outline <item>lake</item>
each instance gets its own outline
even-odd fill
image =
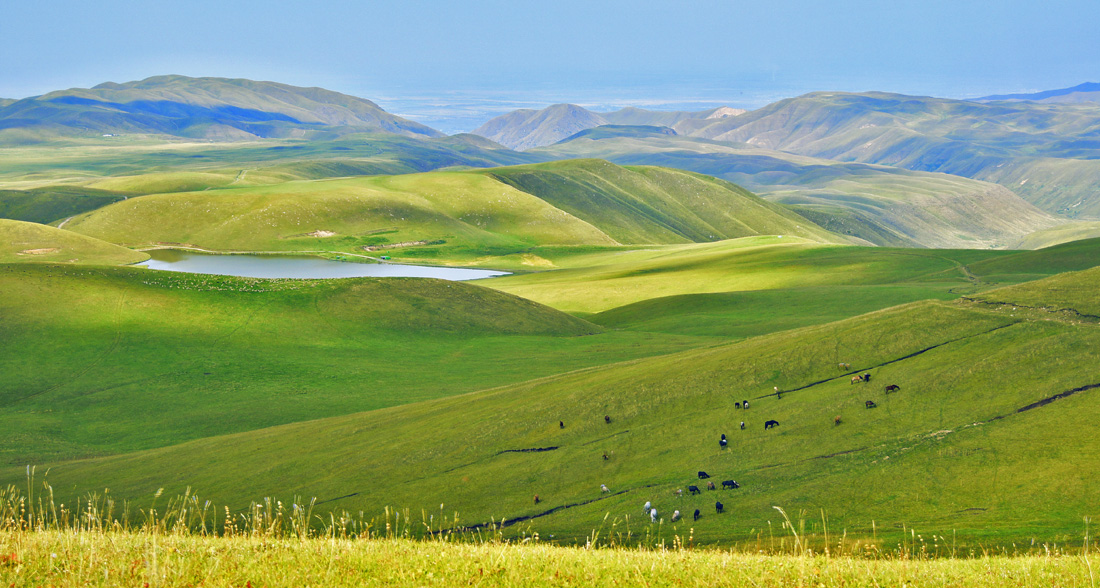
[[[154,250],[149,252],[151,259],[138,265],[152,269],[178,272],[260,278],[284,278],[317,279],[363,277],[415,277],[434,278],[453,281],[462,281],[507,275],[507,272],[473,269],[379,263],[355,263],[335,261],[312,257],[253,255],[215,255],[172,250]]]

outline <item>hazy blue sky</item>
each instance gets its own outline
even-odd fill
[[[254,78],[321,86],[385,102],[451,95],[471,100],[504,98],[506,102],[535,104],[560,100],[608,104],[643,100],[758,103],[811,90],[884,90],[955,97],[1057,88],[1100,79],[1100,0],[921,0],[611,1],[592,0],[354,1],[114,0],[7,1],[0,24],[0,97],[18,98],[70,87],[85,87],[109,80],[119,82],[168,73]]]

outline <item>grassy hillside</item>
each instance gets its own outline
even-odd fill
[[[438,137],[443,134],[418,123],[387,113],[371,101],[318,88],[304,88],[270,82],[220,78],[193,78],[182,76],[157,76],[121,84],[108,82],[89,89],[77,88],[49,93],[0,106],[0,143],[13,135],[19,143],[34,135],[91,137],[119,134],[147,134],[218,140],[237,140],[264,137],[300,137],[344,134],[367,130],[414,136]]]
[[[840,162],[785,153],[753,146],[662,134],[639,127],[604,127],[583,132],[568,141],[532,152],[555,157],[600,157],[621,164],[658,165],[704,173],[737,183],[772,201],[791,206],[805,217],[830,230],[883,246],[978,248],[1011,246],[1029,233],[1051,227],[1059,222],[1001,186],[956,176],[913,171],[887,166]]]
[[[1004,252],[957,250],[924,250],[829,246],[789,237],[751,237],[716,243],[655,247],[630,252],[616,251],[556,258],[549,252],[545,254],[562,268],[555,271],[509,276],[489,280],[484,284],[571,312],[599,312],[645,300],[676,295],[753,291],[783,291],[776,300],[781,301],[787,290],[823,286],[915,286],[912,296],[927,297],[933,289],[943,292],[979,287],[961,270],[965,265],[981,260],[1012,254]],[[869,293],[866,303],[879,297]]]
[[[131,245],[182,244],[217,250],[362,252],[362,247],[388,247],[386,254],[398,259],[453,261],[470,264],[495,263],[501,255],[519,254],[538,246],[614,246],[624,243],[684,243],[766,233],[797,235],[820,241],[835,241],[836,237],[782,208],[765,202],[726,182],[678,171],[649,168],[626,169],[605,162],[585,161],[496,169],[492,173],[452,172],[285,183],[132,198],[72,219],[65,228],[114,242]]]
[[[266,280],[178,274],[133,268],[12,264],[0,266],[0,372],[0,462],[39,462],[75,456],[107,454],[178,443],[184,440],[390,406],[461,393],[610,362],[668,352],[706,343],[712,339],[663,337],[627,332],[600,334],[601,328],[536,304],[475,285],[422,279]]]
[[[1059,225],[1052,228],[1038,231],[1028,234],[1021,239],[1016,248],[1023,249],[1038,249],[1075,241],[1100,237],[1100,222],[1092,221],[1090,222],[1076,222]]]
[[[429,244],[488,253],[496,249],[511,251],[540,244],[615,244],[614,240],[595,227],[535,197],[478,174],[440,172],[429,174],[288,182],[275,185],[147,196],[127,200],[70,220],[65,228],[114,242],[141,245],[181,243],[217,250],[291,251],[298,250],[356,250],[364,246],[406,243]],[[328,236],[317,236],[316,231],[325,231]]]
[[[51,465],[49,481],[67,497],[110,486],[113,497],[147,502],[158,487],[171,495],[189,486],[238,510],[255,496],[317,496],[319,511],[346,510],[382,526],[384,507],[459,515],[463,525],[506,519],[560,541],[582,541],[591,533],[690,533],[695,543],[741,541],[750,546],[784,532],[775,505],[784,507],[802,533],[819,533],[824,516],[832,533],[896,544],[903,536],[970,547],[1078,541],[1084,517],[1098,514],[1097,454],[1090,450],[1100,419],[1091,397],[1100,381],[1100,332],[1095,321],[1036,310],[1031,314],[966,301],[914,303],[829,324],[749,339],[743,342],[589,370],[465,396],[215,438],[128,455]],[[1092,270],[986,295],[987,299],[1025,300],[1058,286],[1061,304],[1095,309],[1099,270]],[[675,496],[673,491],[696,483],[699,470],[709,471],[714,481],[737,480],[741,488]],[[691,512],[701,509],[701,520],[671,523],[671,511]],[[640,511],[648,500],[658,509],[662,524],[650,524]],[[851,372],[872,373],[870,384],[849,384]],[[2,475],[5,482],[22,481],[25,470],[11,468]],[[737,410],[733,402],[751,399],[751,410]],[[714,514],[715,500],[725,503],[726,514]],[[731,441],[724,451],[717,442],[723,432]],[[901,386],[893,395],[882,393],[888,383]],[[775,419],[780,425],[765,431],[763,421]],[[250,464],[249,476],[239,475],[242,462]],[[838,370],[838,361],[851,363],[851,370]]]
[[[738,186],[711,177],[654,167],[621,167],[602,160],[569,160],[528,166],[494,169],[482,173],[533,195],[600,228],[621,244],[641,244],[713,241],[762,234],[784,234],[833,243],[837,238],[786,209],[766,202]]]
[[[148,255],[83,235],[35,223],[4,219],[0,218],[0,263],[22,263],[33,262],[72,263],[102,265],[119,265],[136,263],[149,259]]]
[[[0,190],[0,218],[19,220],[45,224],[98,208],[125,198],[123,195],[104,190],[67,186],[56,186],[22,190]]]

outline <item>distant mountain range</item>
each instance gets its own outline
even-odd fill
[[[706,121],[713,121],[743,114],[745,110],[722,107],[699,111],[653,111],[632,107],[604,113],[596,113],[574,104],[557,104],[541,110],[522,109],[494,118],[471,132],[516,150],[524,150],[553,144],[584,130],[606,125],[656,126],[673,128],[688,121],[702,121],[697,126],[705,126]]]
[[[1021,101],[986,103],[875,92],[859,93],[816,92],[774,103],[750,112],[715,119],[701,113],[678,119],[669,126],[678,135],[844,162],[874,163],[917,171],[945,173],[1001,184],[1044,210],[1074,218],[1100,218],[1100,110],[1100,104]],[[611,113],[596,115],[573,105],[556,105],[553,112],[572,112],[576,124],[555,126],[556,117],[545,111],[519,111],[493,120],[474,133],[482,134],[491,125],[494,140],[523,149],[530,145],[545,145],[575,137],[578,126],[592,125],[602,119],[612,125]],[[1062,96],[1080,95],[1090,85],[1054,92]],[[720,168],[708,163],[708,173],[727,178]],[[634,145],[643,152],[647,151],[637,136]],[[538,124],[508,124],[519,120],[534,121]],[[583,156],[603,156],[596,153],[578,153]],[[690,169],[700,171],[693,161]],[[635,124],[663,124],[659,121]],[[614,161],[627,162],[622,156]]]
[[[1067,103],[1099,91],[1100,83],[1028,95],[991,96],[979,102],[880,93],[817,92],[779,101],[750,112],[726,107],[697,111],[654,111],[631,107],[600,113],[573,104],[557,104],[541,110],[518,110],[490,120],[471,134],[450,136],[387,112],[369,100],[321,89],[239,79],[157,76],[140,81],[60,91],[21,100],[0,100],[0,145],[30,144],[56,140],[110,141],[116,133],[158,139],[244,140],[295,139],[312,140],[234,155],[234,166],[255,155],[282,160],[281,172],[304,178],[424,171],[446,167],[506,165],[572,157],[606,159],[619,164],[670,166],[740,183],[774,201],[795,207],[804,217],[835,231],[879,245],[955,247],[1012,245],[1026,234],[1061,222],[1048,213],[1084,221],[1100,219],[1100,103]],[[11,206],[23,206],[38,193],[8,194]],[[240,169],[219,171],[216,182],[231,182]],[[193,182],[174,182],[172,191],[189,188]]]
[[[975,101],[1032,101],[1037,102],[1060,103],[1100,102],[1100,83],[1088,82],[1069,88],[1026,94],[1011,94],[987,96]]]
[[[383,132],[409,136],[438,137],[444,133],[386,112],[371,101],[319,88],[304,88],[271,82],[218,78],[193,78],[182,76],[158,76],[125,84],[105,83],[89,89],[71,89],[0,104],[0,140],[28,141],[40,138],[121,134],[145,134],[204,139],[229,140],[290,137],[311,138],[361,132]]]

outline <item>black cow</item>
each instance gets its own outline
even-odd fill
[[[779,422],[775,420],[769,420],[765,422],[765,430],[779,425]]]
[[[863,381],[866,382],[870,382],[871,380],[871,375],[868,371],[868,373],[864,373],[863,377]]]
[[[687,487],[688,490],[690,494],[699,494],[700,492],[699,488],[696,486],[692,485]]]
[[[746,400],[744,400],[743,403],[743,408],[745,409],[749,409],[749,402]]]
[[[696,521],[700,518],[701,514],[699,509],[695,509],[694,514],[694,520]]]
[[[564,423],[563,421],[559,421],[559,427],[560,429],[564,429]]]
[[[877,406],[874,401],[870,400],[865,401],[865,408],[869,409],[874,408],[878,407]]]
[[[740,424],[740,429],[743,430],[745,429],[745,422],[742,421]]]
[[[884,390],[885,393],[888,394],[892,392],[899,391],[901,387],[895,384],[892,384],[885,387]]]
[[[604,420],[605,418],[605,423],[610,424],[611,422],[610,416],[605,415]]]
[[[724,505],[720,502],[716,502],[715,507],[716,509],[716,513],[723,513],[723,511]]]
[[[739,484],[733,480],[727,480],[722,482],[723,489],[735,489],[739,488]]]
[[[705,479],[710,478],[709,474],[708,474],[704,471],[699,471],[697,475],[699,479]]]
[[[735,404],[735,408],[737,409],[741,409],[742,407],[742,406],[741,402],[736,402]]]
[[[720,447],[724,449],[725,448],[727,447],[727,439],[725,434],[722,434],[720,441]]]

